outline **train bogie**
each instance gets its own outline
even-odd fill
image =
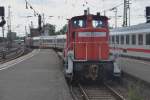
[[[117,65],[115,61],[73,61],[72,58],[69,58],[65,64],[65,69],[66,73],[65,76],[71,80],[78,80],[83,81],[88,80],[97,81],[110,80],[114,78],[115,77],[120,78],[121,74],[121,70],[119,66]]]

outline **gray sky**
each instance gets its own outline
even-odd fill
[[[88,7],[90,7],[90,13],[94,14],[97,12],[101,12],[104,10],[106,10],[116,6],[124,2],[122,1],[124,0],[27,0],[33,7],[36,10],[40,13],[44,13],[45,14],[46,22],[49,23],[56,25],[56,29],[59,30],[63,25],[67,23],[66,19],[69,18],[73,17],[71,16],[81,15],[83,14],[83,10],[87,8]],[[12,22],[11,21],[12,26],[12,30],[17,32],[18,35],[21,36],[25,35],[25,28],[23,27],[27,26],[27,28],[32,20],[33,22],[34,27],[37,27],[37,17],[27,18],[24,16],[34,16],[34,14],[32,10],[30,9],[24,9],[26,8],[25,4],[25,0],[0,0],[0,6],[5,6],[6,14],[6,18],[8,15],[8,7],[10,4],[11,8],[11,12],[12,18],[11,16]],[[131,0],[131,25],[142,23],[146,22],[145,21],[145,8],[146,6],[150,6],[150,0]],[[123,15],[123,6],[122,4],[119,8],[118,6],[118,15],[121,16]],[[108,16],[114,16],[114,12],[112,11],[107,11],[106,14]],[[122,24],[122,17],[120,18],[118,18],[118,26],[121,26]],[[111,18],[110,22],[110,26],[114,26],[114,18]],[[47,16],[55,16],[51,18],[50,18]],[[5,25],[6,27],[6,32],[7,30],[7,25]],[[88,4],[85,3],[88,2]],[[1,33],[0,35],[1,37]]]

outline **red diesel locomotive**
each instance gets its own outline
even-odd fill
[[[65,74],[66,78],[73,79],[86,80],[84,79],[94,80],[98,80],[107,79],[113,76],[120,76],[121,71],[120,69],[115,62],[115,60],[111,59],[109,55],[109,35],[108,18],[105,16],[101,16],[100,13],[96,13],[98,14],[96,15],[89,14],[86,10],[84,13],[84,15],[80,16],[72,17],[74,18],[69,19],[68,24],[68,28],[66,34],[67,35],[66,42],[66,46],[64,50],[65,66]]]

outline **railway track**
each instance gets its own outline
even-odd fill
[[[85,86],[80,85],[82,84],[78,84],[78,89],[80,92],[80,97],[78,93],[77,95],[77,91],[75,94],[75,90],[74,92],[72,85],[71,88],[71,93],[73,97],[74,100],[125,100],[122,96],[109,86],[105,84],[98,86],[93,85],[91,86],[92,85],[88,86],[87,85]]]
[[[4,60],[2,57],[2,53],[0,56],[0,64],[10,61],[17,58],[21,56],[25,53],[25,49],[22,47],[20,48],[18,48],[12,51],[8,52],[6,52],[6,58]]]

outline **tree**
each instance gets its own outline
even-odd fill
[[[61,35],[66,33],[67,29],[67,24],[63,26],[61,30],[60,28],[60,30],[56,32],[56,35]]]
[[[48,24],[44,25],[44,30],[47,30],[49,35],[55,35],[55,25],[54,25],[47,23]]]
[[[67,25],[64,25],[62,29],[60,31],[61,34],[65,34],[67,30]]]

